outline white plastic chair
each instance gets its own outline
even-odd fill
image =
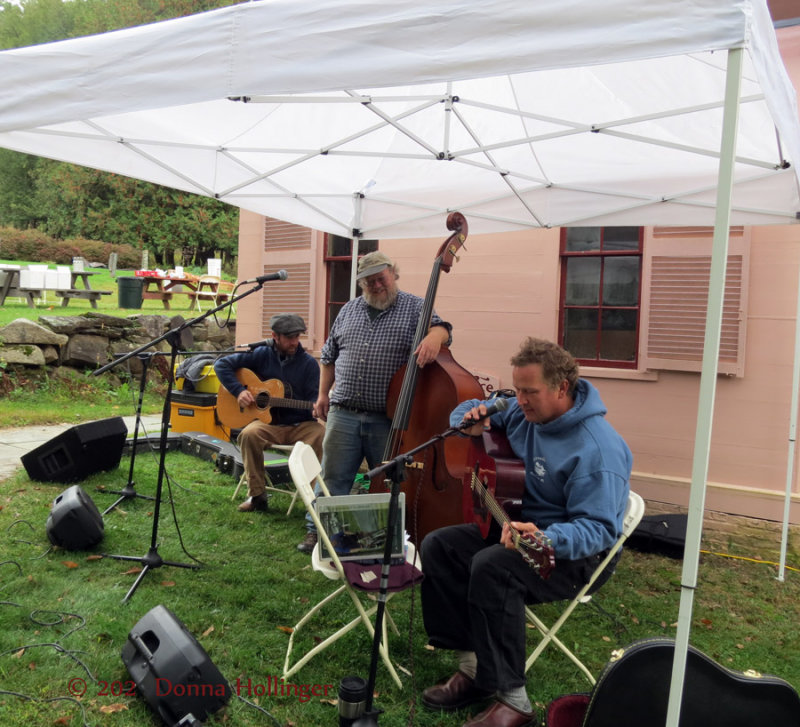
[[[213,275],[201,275],[197,283],[197,290],[191,295],[192,301],[192,309],[196,308],[202,312],[201,300],[211,301],[212,306],[216,304],[218,293],[218,289],[221,282],[219,276]]]
[[[344,569],[318,516],[314,504],[316,497],[314,491],[316,486],[324,497],[330,494],[320,475],[321,467],[312,447],[299,441],[294,446],[289,457],[289,469],[295,485],[317,529],[319,540],[312,553],[312,568],[331,580],[340,581],[341,585],[311,608],[295,625],[289,638],[283,671],[283,678],[287,679],[315,656],[361,623],[367,630],[372,641],[375,632],[372,617],[377,609],[377,603],[365,607],[361,600],[364,596],[347,579]],[[347,594],[357,613],[353,619],[312,648],[294,663],[290,664],[295,635],[323,608],[342,594]],[[388,601],[394,594],[388,593],[382,628],[380,655],[397,687],[402,688],[402,683],[389,656],[387,636],[387,621],[398,632],[388,614]],[[413,544],[408,542],[407,562],[420,567]],[[331,554],[330,561],[322,561],[320,557],[320,542],[324,543],[327,552]]]
[[[558,631],[579,604],[589,602],[593,596],[588,593],[598,578],[622,547],[627,539],[634,531],[643,517],[645,509],[644,500],[636,493],[631,490],[623,521],[623,527],[621,535],[595,570],[587,583],[570,601],[556,622],[549,628],[536,616],[531,607],[526,606],[526,617],[528,622],[538,630],[542,637],[534,650],[529,656],[526,662],[526,671],[530,668],[548,644],[552,643],[560,649],[584,674],[592,685],[596,684],[596,680],[590,671],[580,660],[556,635]]]
[[[297,488],[290,489],[289,485],[284,486],[280,484],[275,485],[270,477],[269,472],[265,470],[265,490],[277,493],[290,495],[291,499],[286,515],[290,515],[299,495]],[[242,473],[231,499],[235,500],[241,487],[247,484],[247,477],[245,473]],[[293,449],[292,445],[271,445],[269,449],[284,452],[289,452]]]

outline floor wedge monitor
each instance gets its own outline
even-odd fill
[[[80,481],[97,472],[116,468],[119,464],[127,433],[127,428],[122,417],[111,417],[74,426],[33,450],[22,456],[21,461],[31,479],[38,481],[69,483]]]
[[[79,485],[72,485],[54,499],[46,524],[46,533],[51,543],[69,550],[80,550],[90,548],[102,541],[104,533],[104,525],[102,516],[92,500]]]
[[[180,620],[165,606],[159,604],[143,616],[132,629],[122,650],[122,659],[140,694],[156,714],[170,727],[190,716],[203,723],[209,715],[219,710],[231,697],[231,686],[212,662],[203,648]]]

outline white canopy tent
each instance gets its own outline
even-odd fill
[[[692,477],[689,523],[668,727],[677,726],[698,561],[719,344],[728,226],[797,223],[800,210],[797,167],[800,162],[800,128],[793,89],[782,66],[765,0],[536,0],[409,0],[403,4],[357,0],[262,0],[177,20],[98,36],[0,52],[0,146],[99,168],[210,196],[279,219],[344,236],[377,238],[439,236],[447,212],[456,208],[468,218],[471,234],[568,225],[706,225],[715,227],[708,317]]]
[[[799,206],[795,171],[784,162],[800,157],[796,108],[763,0],[541,1],[491,0],[481,3],[453,0],[371,3],[354,0],[265,0],[144,27],[0,53],[0,145],[113,171],[209,196],[280,219],[345,236],[354,229],[371,238],[438,236],[447,210],[456,207],[469,219],[471,233],[567,225],[713,225],[727,48],[745,48],[731,225],[792,222]],[[353,196],[363,192],[358,218]]]

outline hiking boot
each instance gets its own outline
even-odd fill
[[[313,550],[317,543],[317,533],[313,531],[307,531],[306,535],[304,539],[301,543],[296,546],[298,550],[304,553],[311,554]]]
[[[262,492],[262,494],[250,497],[249,497],[242,503],[238,507],[239,512],[268,511],[268,500],[266,494]]]

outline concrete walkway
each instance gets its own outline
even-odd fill
[[[68,424],[48,426],[36,426],[7,429],[0,429],[0,483],[15,473],[18,468],[22,468],[21,457],[28,452],[49,441],[72,427]],[[151,435],[158,435],[161,430],[161,414],[155,415],[146,415],[142,417],[138,436]],[[129,436],[133,435],[136,419],[135,415],[123,417]]]

